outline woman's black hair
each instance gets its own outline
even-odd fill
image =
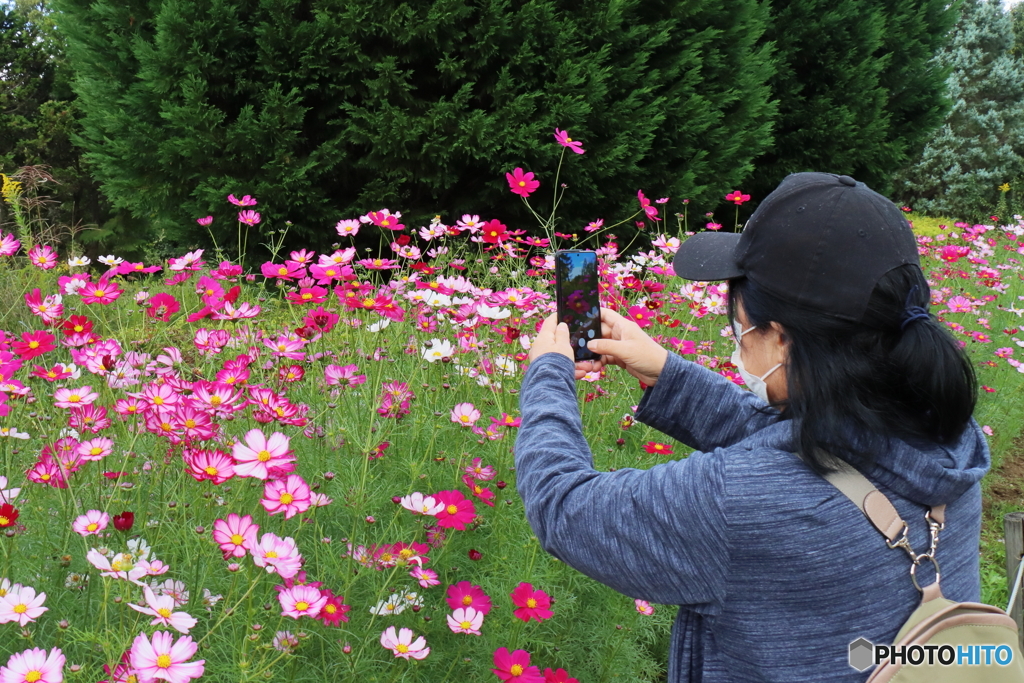
[[[930,303],[930,289],[919,266],[909,264],[892,270],[878,281],[861,322],[848,321],[784,301],[745,277],[729,281],[729,321],[735,320],[735,301],[741,302],[749,324],[762,331],[777,321],[789,343],[785,364],[788,398],[775,404],[785,418],[793,420],[794,442],[803,459],[818,473],[828,473],[831,454],[856,465],[869,465],[893,438],[950,445],[959,440],[971,417],[977,400],[976,377],[968,356],[947,328],[930,315],[921,315]]]

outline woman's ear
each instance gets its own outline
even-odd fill
[[[771,328],[774,333],[770,342],[770,349],[773,355],[776,360],[773,362],[784,362],[788,357],[788,348],[790,340],[783,327],[777,322],[772,321]]]

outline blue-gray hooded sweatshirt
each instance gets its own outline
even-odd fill
[[[543,548],[566,564],[630,597],[679,607],[671,638],[668,683],[809,682],[861,682],[869,676],[848,666],[848,644],[861,637],[887,645],[921,600],[909,577],[910,561],[903,550],[887,548],[883,538],[850,500],[796,457],[791,424],[749,392],[713,372],[671,353],[657,384],[645,391],[635,418],[696,450],[690,456],[642,470],[596,471],[582,430],[572,362],[562,354],[546,353],[529,366],[519,394],[522,419],[515,446],[517,485],[530,523]],[[980,480],[990,466],[988,446],[974,419],[954,446],[895,440],[864,473],[892,502],[909,526],[910,542],[918,552],[926,551],[928,538],[924,514],[929,505],[946,504],[946,524],[937,551],[945,596],[956,601],[979,601]],[[922,586],[932,582],[930,567],[919,572]]]

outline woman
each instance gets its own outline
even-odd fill
[[[904,551],[891,549],[850,500],[823,478],[833,456],[853,465],[888,496],[909,526],[909,540],[919,553],[929,545],[924,512],[932,505],[947,504],[939,554],[946,598],[976,602],[980,596],[978,556],[981,511],[980,480],[991,464],[985,438],[971,415],[976,401],[975,379],[968,359],[944,326],[926,312],[930,299],[911,229],[892,203],[850,177],[805,172],[789,176],[758,208],[741,234],[702,233],[684,242],[674,260],[675,273],[691,280],[728,280],[737,351],[732,355],[752,392],[659,346],[633,322],[603,308],[603,339],[589,343],[601,360],[574,363],[566,328],[549,316],[535,338],[520,395],[522,422],[515,448],[518,487],[531,525],[545,550],[587,575],[631,597],[680,607],[671,638],[668,682],[801,681],[863,681],[868,676],[848,664],[849,644],[859,638],[887,645],[920,602]],[[608,364],[618,365],[647,385],[635,418],[697,450],[689,457],[643,470],[596,471],[581,428],[574,380]],[[931,567],[923,565],[917,577],[923,587],[932,582]]]

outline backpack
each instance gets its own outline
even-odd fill
[[[945,505],[932,507],[925,515],[930,531],[930,546],[927,552],[916,554],[908,540],[908,527],[888,498],[858,471],[845,462],[836,461],[837,470],[824,477],[853,502],[884,537],[889,548],[903,548],[911,559],[910,578],[922,596],[921,603],[897,633],[894,645],[879,647],[862,638],[850,644],[850,665],[862,672],[874,664],[876,653],[886,655],[867,679],[868,683],[1024,683],[1024,657],[1021,652],[1016,622],[1000,608],[980,603],[957,603],[944,597],[939,584],[940,572],[935,555],[939,533],[944,527]],[[922,588],[916,577],[917,567],[927,559],[935,568],[935,582]]]

